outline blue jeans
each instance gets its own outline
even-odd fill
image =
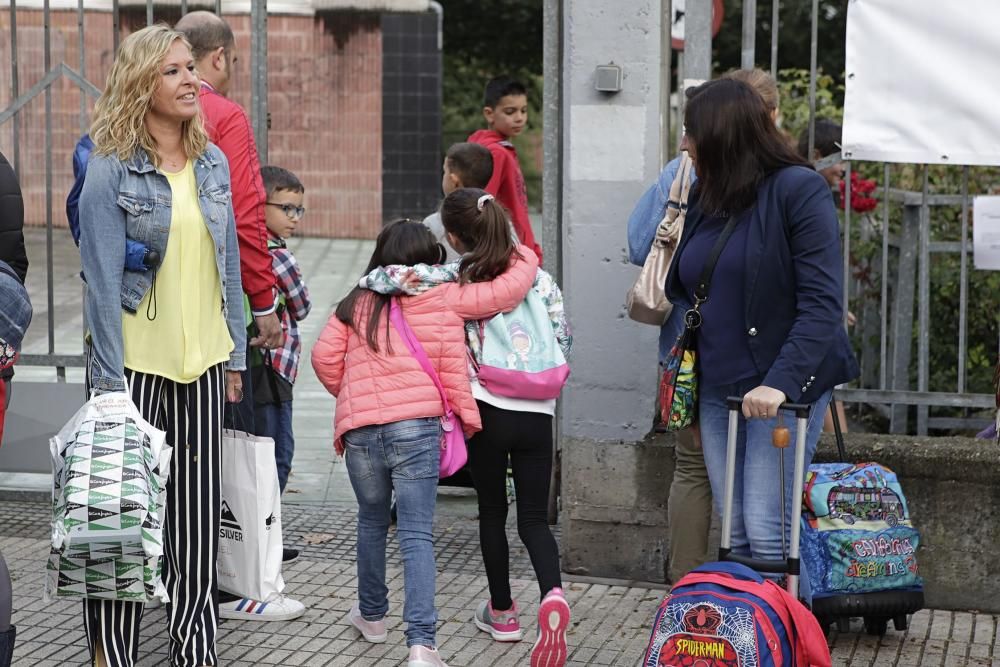
[[[278,404],[270,403],[259,403],[255,405],[255,424],[257,435],[273,438],[275,445],[275,455],[280,491],[284,492],[290,471],[294,452],[294,437],[292,427],[292,401],[283,401]]]
[[[784,456],[785,520],[783,542],[787,545],[790,538],[792,502],[802,502],[792,494],[796,424],[794,413],[785,412],[784,423],[792,433],[792,446],[781,450],[773,447],[771,434],[778,420],[745,419],[740,414],[738,429],[731,546],[733,553],[764,559],[782,560],[781,501],[778,460]],[[760,385],[760,377],[731,384],[699,387],[699,424],[705,460],[709,475],[716,509],[721,517],[724,500],[727,439],[729,414],[725,399],[729,396],[741,396]],[[807,469],[814,455],[832,392],[827,390],[814,404],[808,422],[805,464]],[[810,602],[811,596],[805,568],[801,568],[800,597]]]
[[[357,559],[359,607],[362,617],[368,621],[382,620],[388,609],[385,548],[390,521],[390,502],[393,489],[397,500],[397,534],[403,559],[405,600],[403,618],[406,623],[407,646],[420,645],[435,647],[437,614],[434,604],[436,574],[433,539],[433,523],[439,472],[441,427],[439,417],[408,420],[353,429],[343,436],[347,470],[358,502]]]

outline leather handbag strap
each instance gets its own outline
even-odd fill
[[[446,415],[452,411],[441,381],[423,347],[406,321],[401,308],[398,303],[398,299],[394,298],[390,301],[390,321],[400,335],[410,352],[418,362],[423,370],[430,378],[439,392]]]
[[[686,209],[691,185],[691,171],[693,168],[693,162],[690,158],[687,152],[682,153],[682,159],[678,174],[681,179],[681,189],[678,202],[679,201],[682,209]]]
[[[671,240],[670,229],[675,221],[682,213],[686,212],[688,197],[691,185],[691,174],[692,162],[686,153],[682,153],[680,164],[671,185],[664,217],[657,227],[656,240],[665,243]]]

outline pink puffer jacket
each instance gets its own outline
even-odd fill
[[[341,438],[344,433],[359,427],[424,417],[442,416],[444,412],[438,391],[410,352],[394,327],[388,326],[391,352],[386,349],[384,337],[389,309],[384,308],[379,325],[379,352],[374,352],[365,339],[368,312],[355,312],[361,335],[332,315],[312,349],[312,363],[319,380],[336,399],[334,442],[338,452],[342,451]],[[439,375],[453,410],[462,420],[467,437],[481,430],[481,419],[470,389],[465,342],[464,321],[480,319],[511,310],[524,299],[535,278],[538,259],[527,246],[517,246],[524,259],[515,258],[507,271],[493,281],[461,285],[454,283],[438,286],[420,295],[400,297],[403,313]],[[369,311],[363,304],[357,310]]]

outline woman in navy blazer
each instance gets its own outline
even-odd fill
[[[780,559],[790,526],[792,495],[793,453],[770,445],[779,405],[784,401],[812,403],[805,466],[811,461],[834,385],[856,378],[859,370],[843,326],[842,269],[838,220],[831,193],[823,177],[798,157],[773,124],[759,95],[743,82],[721,79],[700,85],[688,102],[685,115],[686,143],[699,179],[691,194],[684,233],[674,257],[665,288],[671,302],[690,308],[694,291],[712,247],[729,220],[736,219],[733,234],[724,246],[712,277],[707,300],[699,307],[704,320],[697,332],[699,387],[698,426],[717,507],[723,498],[728,413],[726,396],[743,395],[743,417],[739,423],[732,542],[732,552],[756,558]],[[778,456],[787,456],[785,468],[785,540],[782,536]],[[803,580],[802,593],[808,600],[808,583]]]

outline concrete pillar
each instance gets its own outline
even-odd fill
[[[673,470],[672,438],[643,441],[652,423],[657,381],[657,328],[632,322],[624,313],[624,295],[638,273],[627,261],[626,222],[632,207],[660,170],[660,0],[563,0],[561,4],[562,72],[546,72],[546,85],[551,74],[561,74],[561,188],[562,274],[567,310],[574,328],[575,343],[571,378],[564,392],[559,420],[563,465],[562,475],[563,565],[568,572],[618,578],[664,580],[666,565],[666,496]],[[594,90],[595,66],[613,63],[623,68],[623,91],[611,95]],[[547,135],[546,153],[557,148]]]

